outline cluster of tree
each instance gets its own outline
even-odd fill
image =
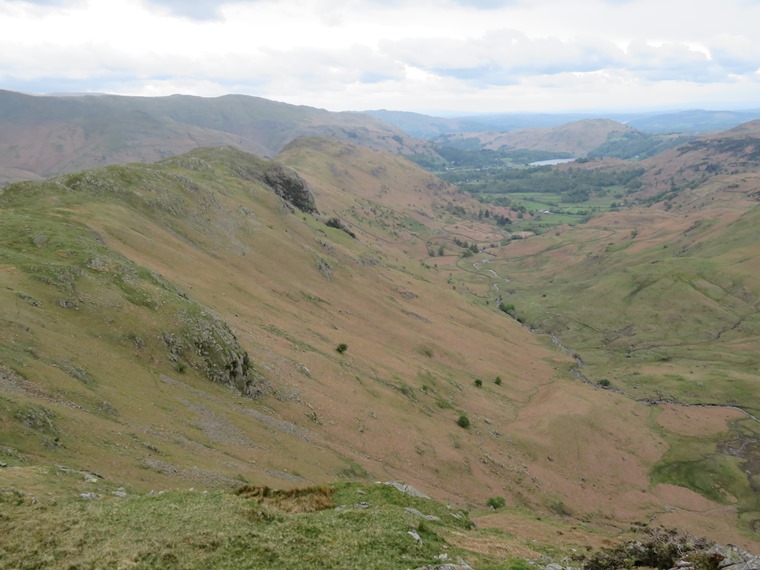
[[[445,249],[443,245],[439,245],[437,249],[437,250],[432,246],[428,246],[428,255],[431,257],[440,256],[444,256],[446,253]]]
[[[572,158],[568,153],[523,149],[504,149],[494,150],[481,148],[482,144],[478,138],[449,140],[442,144],[432,146],[438,156],[422,155],[416,155],[409,158],[424,168],[437,172],[448,169],[479,170],[483,169],[502,168],[509,165],[527,165],[533,162],[561,158]]]
[[[586,201],[592,194],[604,194],[612,187],[634,189],[640,185],[639,179],[644,172],[644,168],[620,169],[577,169],[559,170],[548,166],[525,169],[504,169],[497,172],[487,172],[477,179],[458,183],[464,188],[472,193],[495,194],[524,193],[555,193],[561,195],[563,202],[576,203]]]
[[[497,213],[493,213],[493,215],[489,209],[482,210],[482,208],[479,212],[478,217],[480,219],[493,219],[498,225],[503,226],[511,224],[512,220],[508,217],[504,215]]]
[[[464,248],[467,255],[471,255],[480,251],[479,246],[474,242],[471,244],[465,240],[462,240],[458,238],[454,238],[454,243],[460,247]]]

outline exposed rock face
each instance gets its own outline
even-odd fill
[[[202,370],[210,380],[230,387],[249,397],[256,397],[264,391],[265,383],[263,376],[256,370],[248,354],[240,345],[236,337],[227,324],[206,312],[193,307],[182,315],[183,327],[176,333],[163,333],[162,339],[169,349],[169,357],[180,369],[188,363],[192,367]]]
[[[430,497],[416,489],[410,485],[403,483],[395,481],[384,482],[384,484],[395,488],[399,491],[405,494],[415,497],[430,499]]]
[[[590,555],[541,566],[546,570],[615,570],[622,568],[646,567],[664,570],[760,570],[760,558],[734,545],[724,546],[717,545],[708,540],[671,529],[647,528],[637,540],[631,540],[616,546],[603,548]]]
[[[296,172],[272,162],[264,172],[264,182],[279,196],[284,199],[298,209],[307,213],[318,213],[314,197],[307,184]]]
[[[311,214],[318,214],[315,200],[312,192],[305,180],[295,171],[276,162],[245,153],[234,148],[229,147],[221,149],[206,149],[205,152],[213,152],[220,163],[227,167],[234,176],[250,181],[262,183],[284,200],[299,210]],[[188,163],[188,155],[181,157],[183,161],[182,167]],[[178,161],[174,157],[168,161]]]

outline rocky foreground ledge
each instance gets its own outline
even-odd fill
[[[628,541],[619,545],[603,548],[597,551],[561,561],[561,563],[535,564],[545,570],[614,570],[638,568],[653,568],[663,570],[760,570],[760,557],[733,545],[721,546],[703,538],[698,538],[689,534],[670,529],[656,528],[645,528],[637,539]]]

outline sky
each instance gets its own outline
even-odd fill
[[[177,93],[211,97],[234,93],[338,111],[388,109],[444,115],[474,113],[639,111],[655,110],[760,108],[760,0],[125,0],[0,0],[0,89],[33,93],[106,93],[137,96],[163,96]]]

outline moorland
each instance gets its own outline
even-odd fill
[[[413,568],[465,560],[475,568],[526,568],[529,560],[580,566],[582,554],[661,526],[758,551],[758,407],[758,200],[760,196],[760,122],[706,134],[641,132],[613,122],[586,119],[524,134],[443,133],[422,140],[366,114],[340,114],[243,97],[211,98],[32,97],[4,92],[1,107],[4,188],[0,189],[0,483],[0,564],[9,567],[256,567]],[[550,167],[529,164],[554,158],[568,160]]]

